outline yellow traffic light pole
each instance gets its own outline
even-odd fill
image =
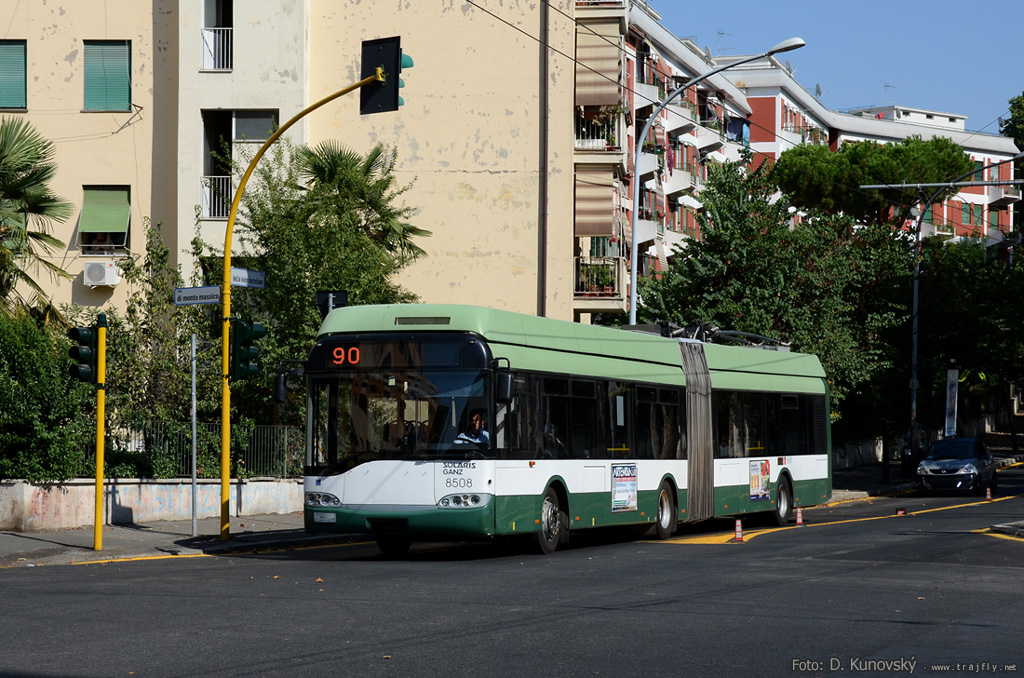
[[[230,359],[229,353],[231,276],[231,250],[234,222],[243,191],[258,162],[273,143],[296,122],[320,107],[346,94],[375,82],[385,82],[384,69],[377,67],[375,74],[334,93],[302,110],[281,126],[270,136],[253,157],[240,181],[232,202],[227,223],[224,250],[222,294],[223,309],[222,326],[222,420],[221,483],[221,538],[225,540],[230,538]]]
[[[106,315],[102,313],[98,315],[96,344],[97,350],[96,360],[97,370],[96,379],[97,397],[96,458],[95,501],[94,532],[94,550],[102,551],[102,531],[104,523],[104,448],[105,426],[105,371],[106,333],[107,326]]]

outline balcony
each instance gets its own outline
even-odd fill
[[[654,179],[660,171],[661,167],[659,159],[664,157],[653,152],[643,151],[637,159],[636,163],[635,172],[636,176],[641,183],[646,182]]]
[[[665,195],[677,195],[694,187],[690,172],[680,169],[673,169],[671,173],[666,173],[663,184]]]
[[[1008,185],[1006,186],[989,186],[990,207],[1003,207],[1008,206],[1020,200],[1020,186]]]
[[[217,71],[230,71],[233,67],[233,28],[202,28],[202,70]]]
[[[619,134],[621,117],[616,111],[602,116],[586,111],[576,117],[575,141],[574,145],[575,153],[574,162],[581,165],[612,166],[620,176],[625,174],[625,151],[619,142],[623,137]]]
[[[574,279],[575,283],[573,307],[575,311],[595,313],[600,312],[625,312],[628,287],[628,277],[626,273],[626,261],[624,257],[576,257]]]
[[[667,116],[665,122],[665,127],[667,132],[674,135],[678,135],[692,131],[697,125],[696,118],[697,120],[696,106],[690,102],[686,102],[682,105],[676,102],[666,105]]]
[[[616,20],[619,24],[619,34],[626,34],[628,22],[629,0],[575,0],[576,18],[583,22]]]
[[[724,147],[726,142],[724,130],[717,128],[719,124],[717,120],[711,120],[704,122],[701,126],[697,128],[697,148],[706,152],[712,152]]]
[[[201,180],[201,219],[227,219],[229,216],[233,193],[230,176],[203,176]]]

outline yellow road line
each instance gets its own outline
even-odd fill
[[[77,565],[104,564],[113,563],[137,561],[157,560],[187,558],[193,558],[212,557],[218,554],[209,554],[202,553],[198,554],[168,554],[152,556],[116,557],[108,559],[84,561],[73,561],[68,564]]]
[[[840,520],[817,523],[804,523],[804,525],[792,525],[784,527],[770,528],[743,532],[743,542],[765,534],[808,527],[820,527],[905,517],[966,507],[988,504],[1017,498],[1023,495],[1013,495],[990,500],[984,500],[968,503],[909,512],[904,515],[897,514]],[[735,532],[725,532],[706,535],[698,535],[679,537],[668,539],[663,543],[686,544],[710,544],[741,543],[735,541]],[[1002,536],[1012,538],[1006,535]]]

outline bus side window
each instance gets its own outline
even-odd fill
[[[630,447],[630,427],[633,419],[631,410],[632,398],[632,389],[630,385],[624,382],[609,382],[607,402],[610,412],[606,418],[608,422],[606,447],[607,451],[606,456],[615,459],[627,458],[633,456]]]
[[[596,457],[594,434],[596,430],[596,411],[597,407],[596,392],[596,383],[592,381],[574,380],[571,384],[571,400],[570,407],[571,429],[571,440],[570,455],[574,458],[587,458]]]

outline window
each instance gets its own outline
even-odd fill
[[[204,15],[204,26],[202,30],[203,56],[202,70],[231,70],[233,66],[233,5],[232,0],[205,0]]]
[[[84,94],[84,111],[128,111],[131,106],[131,41],[85,41]]]
[[[0,109],[26,109],[26,42],[22,40],[0,40]]]
[[[127,245],[127,237],[130,220],[130,187],[93,187],[84,187],[83,205],[79,225],[78,245],[84,255],[109,255],[115,250],[124,250]]]
[[[235,118],[234,141],[265,141],[277,127],[278,117],[278,110],[241,110],[235,111]]]

